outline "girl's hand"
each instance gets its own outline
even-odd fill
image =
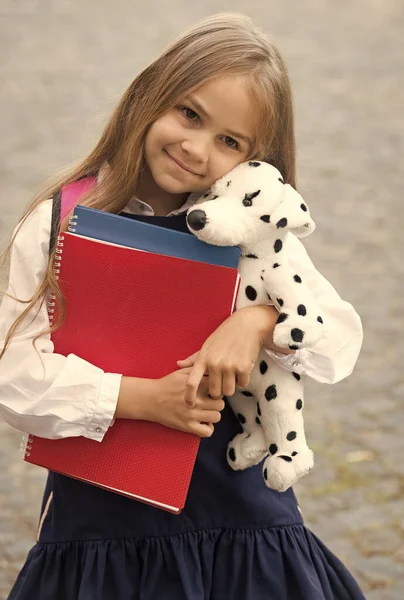
[[[212,398],[220,398],[224,395],[229,396],[234,395],[236,386],[243,387],[247,386],[261,347],[272,334],[279,312],[272,306],[254,306],[246,307],[235,312],[221,324],[218,328],[205,342],[199,352],[186,359],[176,362],[181,367],[192,367],[186,387],[185,402],[191,406],[195,404],[198,387],[205,373],[209,376],[209,393]]]
[[[226,403],[221,399],[212,399],[209,395],[207,378],[202,378],[196,390],[194,406],[190,407],[184,401],[187,383],[191,368],[185,368],[174,372],[160,379],[152,380],[153,396],[148,398],[147,405],[143,405],[143,419],[156,422],[169,427],[194,434],[204,438],[210,437],[214,430],[214,424],[219,422],[221,418],[221,413]]]

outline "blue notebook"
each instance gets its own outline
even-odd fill
[[[238,247],[222,247],[211,245],[201,241],[192,234],[170,229],[150,223],[78,205],[75,209],[69,227],[69,231],[78,235],[113,243],[119,245],[164,255],[182,258],[215,265],[237,268],[241,252]],[[167,220],[176,218],[167,216]]]

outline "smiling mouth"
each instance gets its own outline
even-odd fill
[[[192,174],[196,176],[201,176],[200,174],[195,172],[191,169],[182,164],[181,162],[174,158],[165,150],[165,151],[168,156],[174,163],[185,171]]]

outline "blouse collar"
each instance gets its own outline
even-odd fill
[[[141,214],[147,216],[154,216],[154,209],[147,203],[141,200],[134,195],[122,211],[131,214]],[[204,192],[191,193],[185,202],[181,207],[170,212],[167,216],[171,216],[180,215],[186,213],[190,207],[194,205],[198,199],[198,198],[202,196]],[[99,183],[105,176],[109,168],[108,162],[104,162],[99,171],[97,178],[97,183]]]

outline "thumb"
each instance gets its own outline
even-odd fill
[[[177,365],[181,368],[192,367],[195,363],[199,353],[199,351],[185,359],[179,360],[177,361]]]

